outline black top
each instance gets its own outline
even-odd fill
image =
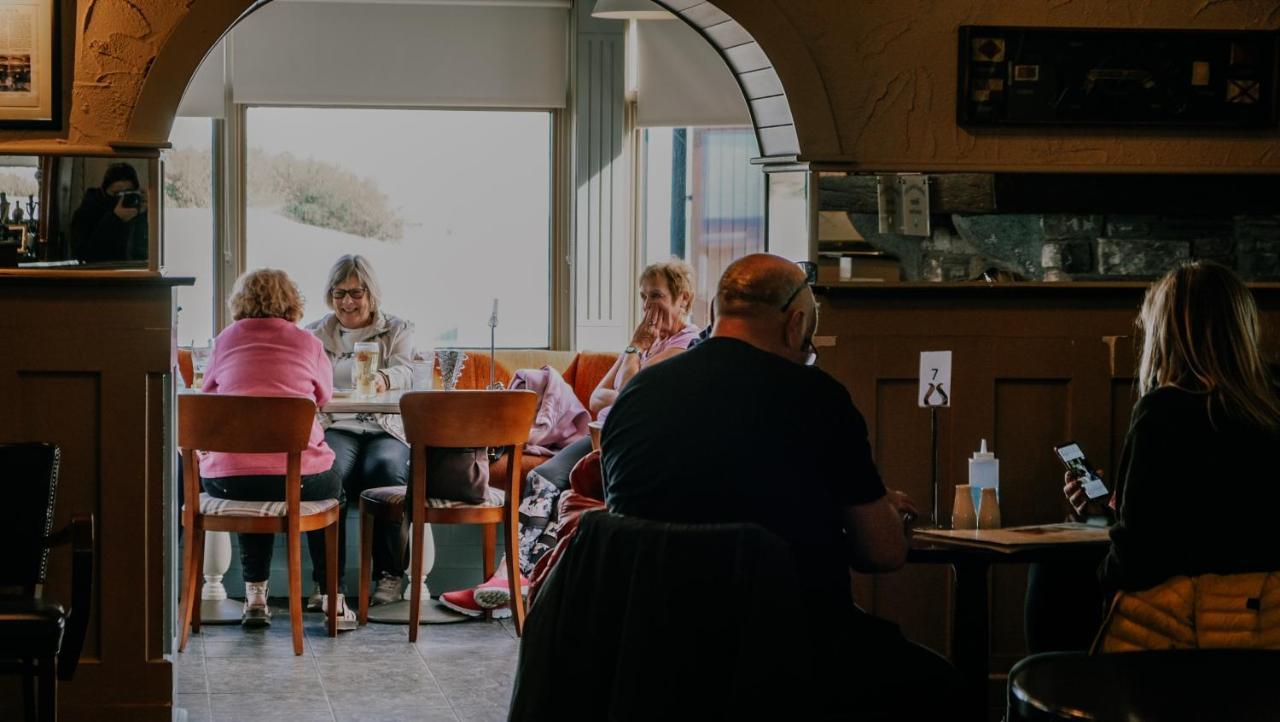
[[[842,385],[821,369],[802,366],[734,339],[717,337],[673,358],[645,369],[629,382],[614,404],[602,433],[602,459],[607,505],[615,512],[651,519],[675,522],[756,522],[791,544],[806,583],[840,590],[845,599],[849,598],[848,561],[840,512],[843,507],[875,501],[886,493],[871,457],[865,422]]]
[[[148,251],[147,214],[140,213],[128,222],[121,220],[114,212],[118,199],[97,188],[89,188],[73,215],[71,225],[72,249],[73,257],[89,262],[147,260]]]
[[[1216,411],[1211,422],[1205,395],[1163,386],[1146,394],[1135,406],[1117,474],[1118,520],[1111,533],[1112,546],[1101,567],[1103,585],[1108,591],[1148,589],[1174,576],[1280,570],[1280,547],[1272,527],[1280,506],[1280,483],[1276,465],[1280,444],[1280,433],[1264,430]]]

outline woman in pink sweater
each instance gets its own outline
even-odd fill
[[[296,285],[282,270],[260,269],[241,276],[229,304],[235,321],[218,335],[204,379],[203,392],[261,396],[287,396],[312,398],[319,407],[329,401],[333,392],[331,366],[319,340],[296,325],[303,312],[303,303]],[[284,500],[285,456],[280,454],[246,454],[207,452],[200,458],[200,475],[205,492],[219,498],[254,501]],[[246,597],[242,621],[245,626],[269,625],[268,581],[274,538],[268,534],[238,534]],[[308,447],[301,456],[301,500],[341,499],[341,481],[331,469],[335,455],[326,444],[319,423],[313,423]],[[316,582],[324,587],[324,531],[309,532],[307,536]],[[339,629],[354,629],[356,619],[339,594]],[[271,423],[270,419],[245,419],[246,423]]]

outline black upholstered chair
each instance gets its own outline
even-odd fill
[[[788,546],[780,538],[753,524],[678,524],[643,520],[602,511],[584,513],[577,532],[531,605],[522,640],[509,720],[804,719],[818,717],[819,691],[815,679],[808,613]]]
[[[1048,722],[1054,720],[1124,720],[1132,722],[1198,722],[1202,720],[1230,720],[1244,722],[1275,720],[1280,709],[1280,688],[1274,683],[1280,676],[1280,651],[1252,649],[1198,649],[1115,653],[1092,655],[1081,652],[1055,652],[1035,654],[1018,662],[1008,673],[1008,722]]]
[[[68,526],[51,534],[59,468],[59,449],[52,444],[32,443],[0,445],[0,485],[5,501],[0,508],[0,596],[0,671],[23,674],[25,715],[28,720],[56,720],[56,680],[70,680],[79,661],[88,623],[93,567],[93,518],[88,515],[75,517]],[[72,547],[72,582],[70,608],[42,598],[50,547],[67,543]]]

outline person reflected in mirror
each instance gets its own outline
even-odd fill
[[[100,187],[88,189],[72,217],[71,226],[72,256],[85,262],[146,261],[148,256],[148,200],[145,190],[141,188],[137,172],[132,165],[124,162],[110,164],[106,170]]]

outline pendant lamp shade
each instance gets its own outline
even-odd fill
[[[592,16],[599,18],[627,20],[655,20],[674,19],[674,15],[650,0],[597,0]]]

